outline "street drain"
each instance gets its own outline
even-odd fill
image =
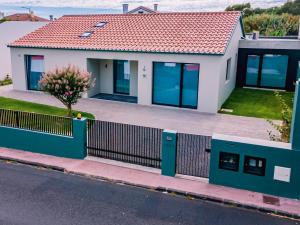
[[[276,197],[263,195],[263,203],[277,206],[280,206],[280,202],[279,198]]]

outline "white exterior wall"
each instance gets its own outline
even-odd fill
[[[227,99],[230,95],[234,89],[236,84],[236,79],[237,63],[238,55],[239,41],[243,35],[242,33],[242,29],[239,23],[238,23],[232,35],[232,38],[228,46],[225,54],[222,58],[222,61],[220,65],[220,71],[219,96],[218,109],[220,109],[223,104]],[[230,79],[226,81],[227,59],[231,58]]]
[[[85,70],[87,69],[88,59],[113,59],[137,61],[138,66],[131,65],[136,68],[136,78],[138,81],[137,90],[131,90],[130,93],[133,94],[137,92],[138,99],[138,103],[144,105],[152,105],[152,62],[196,63],[200,64],[199,86],[198,99],[198,112],[216,113],[219,107],[219,88],[220,64],[224,61],[222,56],[203,55],[171,54],[130,53],[118,52],[85,51],[73,50],[43,49],[23,48],[11,48],[12,71],[14,84],[14,89],[19,90],[26,90],[26,77],[24,61],[24,55],[43,55],[45,62],[45,69],[46,71],[54,68],[64,66],[68,64],[74,64]],[[113,84],[108,79],[99,83],[101,89],[106,87],[108,91],[112,88],[106,85]],[[105,65],[100,65],[100,74],[103,67]],[[108,68],[112,68],[110,64]]]
[[[0,24],[0,80],[4,78],[7,74],[11,76],[11,71],[10,50],[7,46],[7,44],[11,43],[16,40],[29,33],[47,24],[47,22],[32,22],[12,21],[8,21],[10,22],[5,22]]]

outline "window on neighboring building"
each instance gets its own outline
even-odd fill
[[[227,61],[226,74],[226,80],[227,82],[230,78],[231,70],[231,59],[230,57]]]
[[[37,55],[33,56],[32,55],[28,55],[26,56],[25,57],[26,70],[27,80],[27,86],[28,90],[39,90],[39,80],[41,79],[42,75],[44,72],[44,56]]]
[[[247,156],[245,156],[244,167],[244,173],[246,173],[260,176],[264,176],[265,174],[266,163],[266,159],[262,158]]]

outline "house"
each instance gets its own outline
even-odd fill
[[[6,45],[10,43],[35,30],[47,24],[47,22],[43,22],[15,21],[9,21],[1,23],[0,24],[0,59],[1,57],[0,64],[0,80],[4,79],[6,75],[11,75],[11,62],[10,49]]]
[[[197,12],[193,13],[167,13],[135,14],[71,15],[62,17],[10,44],[14,90],[39,90],[38,82],[43,72],[70,64],[74,64],[85,70],[89,71],[96,80],[94,87],[84,97],[93,98],[107,98],[135,102],[142,105],[160,105],[194,109],[201,112],[216,113],[235,87],[236,77],[236,66],[239,41],[243,35],[240,12]]]
[[[41,17],[36,16],[33,12],[29,12],[31,13],[18,13],[7,16],[4,17],[5,20],[10,21],[23,21],[40,22],[49,22],[49,20]]]
[[[274,38],[263,38],[246,40],[240,40],[239,47],[239,55],[237,75],[237,86],[242,87],[249,87],[273,89],[278,89],[292,91],[295,89],[295,83],[300,77],[300,38],[290,39],[278,38],[272,37]]]
[[[154,5],[153,9],[148,8],[150,7],[140,6],[129,11],[128,10],[129,4],[123,4],[123,13],[134,14],[143,14],[156,13],[158,10],[158,4],[154,4]]]

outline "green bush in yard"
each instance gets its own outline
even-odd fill
[[[42,90],[48,93],[56,98],[64,104],[67,108],[69,117],[72,117],[72,105],[76,104],[82,96],[82,94],[86,92],[92,85],[91,76],[89,72],[80,70],[77,66],[69,65],[67,67],[57,68],[55,70],[45,73],[39,83]]]

